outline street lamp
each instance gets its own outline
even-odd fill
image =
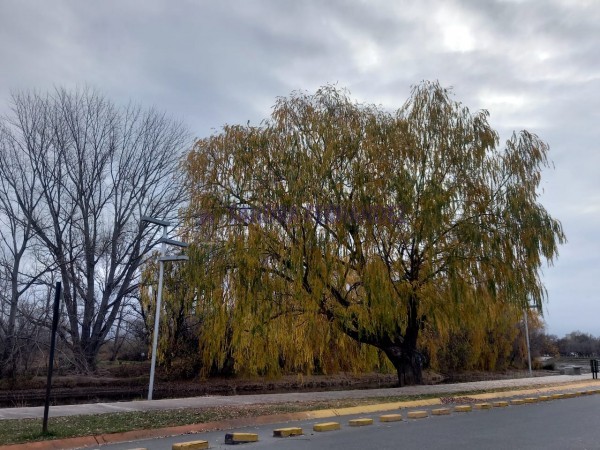
[[[179,247],[188,247],[187,243],[167,238],[167,228],[171,225],[170,222],[157,219],[146,216],[142,216],[141,221],[163,226],[163,232],[162,236],[158,241],[161,245],[161,255],[159,258],[159,281],[156,306],[152,350],[151,367],[148,394],[148,400],[152,400],[154,381],[158,340],[159,324],[159,319],[161,307],[161,301],[163,286],[164,261],[185,261],[189,259],[187,255],[169,256],[165,255],[167,244]]]
[[[528,302],[526,307],[524,310],[524,320],[525,330],[526,342],[528,361],[528,365],[529,377],[532,377],[532,366],[531,359],[530,340],[528,326],[528,313],[531,308],[538,308],[534,303]]]
[[[532,377],[532,369],[531,358],[530,343],[528,325],[528,311],[529,307],[528,307],[524,309],[524,321],[525,327],[526,345],[527,349],[528,363],[529,377]]]

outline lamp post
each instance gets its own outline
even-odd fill
[[[531,360],[530,339],[528,327],[528,313],[530,309],[535,308],[539,310],[537,306],[531,302],[527,302],[526,308],[524,310],[524,320],[525,330],[526,342],[528,361],[528,365],[529,377],[532,377],[532,364]]]
[[[528,364],[529,377],[532,377],[532,369],[531,358],[530,343],[528,327],[528,311],[529,307],[528,307],[524,309],[524,322],[525,326],[526,344],[527,348]]]
[[[142,216],[141,221],[163,226],[163,233],[158,242],[161,243],[161,255],[159,258],[159,278],[157,298],[155,313],[154,330],[152,348],[151,367],[148,394],[148,400],[152,400],[154,381],[159,328],[164,270],[164,261],[184,261],[189,259],[186,255],[172,256],[166,256],[166,244],[181,247],[188,247],[187,243],[167,238],[167,228],[171,225],[170,222],[157,219],[146,216]]]

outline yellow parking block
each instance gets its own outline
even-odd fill
[[[491,409],[492,407],[493,406],[489,403],[477,403],[479,404],[475,404],[474,407],[476,409],[484,410],[485,409]]]
[[[493,407],[507,407],[509,405],[507,401],[497,401],[492,403]]]
[[[510,401],[511,406],[512,405],[521,405],[525,403],[526,402],[522,399],[514,399]]]
[[[258,442],[258,434],[254,433],[247,433],[235,432],[233,433],[227,433],[225,436],[225,444],[233,444],[253,442]]]
[[[449,415],[451,412],[449,408],[436,408],[438,409],[434,409],[431,411],[432,415]]]
[[[454,408],[455,413],[456,412],[468,412],[472,411],[472,406],[470,405],[459,405]]]
[[[538,397],[539,401],[547,401],[551,400],[551,396],[543,395]]]
[[[410,419],[419,419],[428,417],[429,413],[425,410],[420,410],[418,411],[412,411],[408,412],[407,417]]]
[[[202,440],[198,440],[196,441],[191,441],[173,444],[172,446],[172,450],[194,450],[209,449],[209,442]]]
[[[318,423],[313,426],[313,431],[318,432],[322,432],[329,431],[338,430],[341,428],[339,423],[335,422],[326,422],[322,423]]]
[[[537,403],[538,401],[539,400],[535,397],[528,397],[523,399],[525,403]]]
[[[372,425],[373,423],[373,419],[369,418],[356,418],[358,419],[353,419],[349,420],[349,425],[354,427],[361,426],[365,426]]]
[[[391,422],[402,421],[402,415],[400,414],[388,414],[379,416],[380,422]]]
[[[273,436],[276,437],[286,437],[303,435],[303,431],[302,428],[296,427],[290,427],[286,428],[281,428],[273,430]]]

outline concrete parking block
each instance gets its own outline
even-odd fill
[[[372,425],[373,423],[373,419],[369,418],[356,418],[358,419],[353,419],[349,420],[349,426],[357,427],[358,426],[365,426]]]
[[[383,415],[379,416],[379,420],[382,422],[391,422],[402,421],[402,415],[400,414],[385,414],[387,415]]]
[[[273,436],[276,437],[286,437],[303,435],[303,431],[302,428],[296,427],[290,427],[286,428],[281,428],[273,430]]]
[[[259,440],[258,435],[259,434],[253,433],[233,432],[235,433],[227,433],[225,436],[225,444],[236,444],[252,442],[256,442]]]
[[[338,430],[341,428],[340,424],[336,422],[326,422],[322,423],[314,424],[313,429],[313,431],[318,432],[322,432]]]
[[[474,407],[475,409],[484,410],[491,409],[492,407],[493,406],[489,403],[477,403],[479,404],[475,404]]]
[[[172,446],[172,450],[197,450],[208,449],[209,445],[208,441],[202,440],[198,440],[194,441],[191,441],[173,444]]]
[[[424,410],[421,410],[417,411],[412,411],[408,412],[407,417],[410,419],[419,419],[428,417],[429,414],[428,411]]]
[[[470,405],[457,405],[454,409],[455,412],[468,412],[472,411],[472,406]]]

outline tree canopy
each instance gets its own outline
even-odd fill
[[[396,112],[353,102],[346,91],[328,85],[311,94],[297,92],[276,101],[271,117],[259,126],[241,125],[227,126],[212,136],[198,141],[187,159],[186,176],[191,201],[186,211],[187,238],[195,244],[188,279],[192,298],[204,317],[206,336],[211,336],[214,354],[237,351],[236,364],[269,366],[291,357],[310,365],[316,347],[340,346],[339,358],[344,358],[344,338],[381,350],[397,370],[400,385],[420,382],[423,360],[418,337],[423,332],[445,333],[476,309],[481,317],[499,317],[503,310],[514,312],[532,301],[541,309],[545,291],[539,275],[543,263],[555,260],[558,245],[566,240],[561,225],[539,202],[539,186],[543,169],[549,166],[547,144],[529,131],[514,133],[502,147],[485,111],[471,112],[437,83],[426,82],[414,87],[408,101]],[[221,246],[204,246],[204,241],[221,242]]]

